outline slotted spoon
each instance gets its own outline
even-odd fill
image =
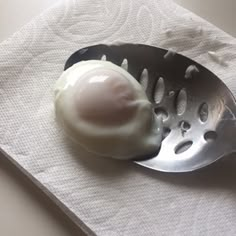
[[[186,172],[195,170],[206,166],[231,153],[236,151],[236,142],[234,138],[236,134],[236,103],[234,98],[230,91],[222,81],[215,75],[203,66],[188,58],[167,50],[150,46],[138,44],[124,44],[120,45],[98,45],[85,48],[79,50],[70,56],[65,65],[65,69],[82,60],[101,59],[110,61],[120,66],[126,64],[127,70],[131,74],[140,82],[144,84],[148,98],[152,103],[156,114],[162,116],[164,124],[164,133],[162,145],[159,154],[152,158],[140,161],[136,161],[136,163],[145,167],[164,172]],[[142,79],[144,72],[146,72],[147,82],[139,81]]]

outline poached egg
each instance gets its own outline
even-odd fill
[[[56,117],[64,129],[66,134],[73,140],[88,151],[101,156],[105,156],[120,159],[137,159],[154,153],[158,151],[162,140],[162,118],[155,115],[153,108],[141,86],[132,75],[122,68],[108,61],[92,60],[75,63],[76,64],[64,71],[56,83],[55,88],[55,105]]]

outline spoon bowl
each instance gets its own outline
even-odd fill
[[[158,155],[148,159],[135,161],[138,164],[151,169],[166,172],[186,172],[193,171],[211,164],[221,158],[231,153],[236,151],[236,142],[233,137],[236,133],[236,101],[232,94],[225,84],[214,74],[203,66],[188,58],[172,51],[146,45],[136,44],[122,44],[120,45],[97,45],[81,49],[70,56],[65,65],[65,69],[82,60],[107,60],[128,70],[128,72],[142,84],[157,116],[162,116],[164,128],[163,141]]]

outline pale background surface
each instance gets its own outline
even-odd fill
[[[49,200],[18,172],[15,168],[8,165],[0,155],[0,235],[9,236],[19,235],[30,236],[32,235],[37,236],[55,236],[82,235],[72,222],[71,222],[55,207],[53,203]],[[5,39],[49,6],[59,0],[10,0],[6,1],[0,0],[0,41]],[[236,4],[235,0],[207,0],[203,1],[193,0],[175,0],[175,1],[215,24],[234,36],[236,36],[236,27],[233,26],[236,21],[234,13],[236,10]]]
[[[236,20],[236,1],[234,0],[203,0],[205,1],[197,0],[173,0],[177,3],[192,11],[202,17],[211,22],[228,33],[229,33],[235,37],[236,37],[236,26],[235,28]]]

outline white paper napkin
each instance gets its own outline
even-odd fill
[[[84,229],[89,234],[95,234],[104,236],[135,235],[236,235],[236,164],[233,160],[222,163],[198,173],[179,175],[164,174],[148,170],[131,163],[93,158],[83,150],[75,151],[66,140],[54,119],[53,94],[54,83],[62,72],[65,61],[74,51],[86,46],[99,43],[110,43],[118,41],[149,44],[166,48],[174,48],[179,52],[201,63],[214,72],[231,88],[232,92],[236,95],[236,40],[215,27],[169,0],[122,0],[118,1],[108,0],[85,0],[73,1],[68,0],[59,3],[35,19],[0,45],[0,146],[8,158],[17,165]],[[222,65],[216,60],[208,55],[208,50],[215,51],[228,65]]]

